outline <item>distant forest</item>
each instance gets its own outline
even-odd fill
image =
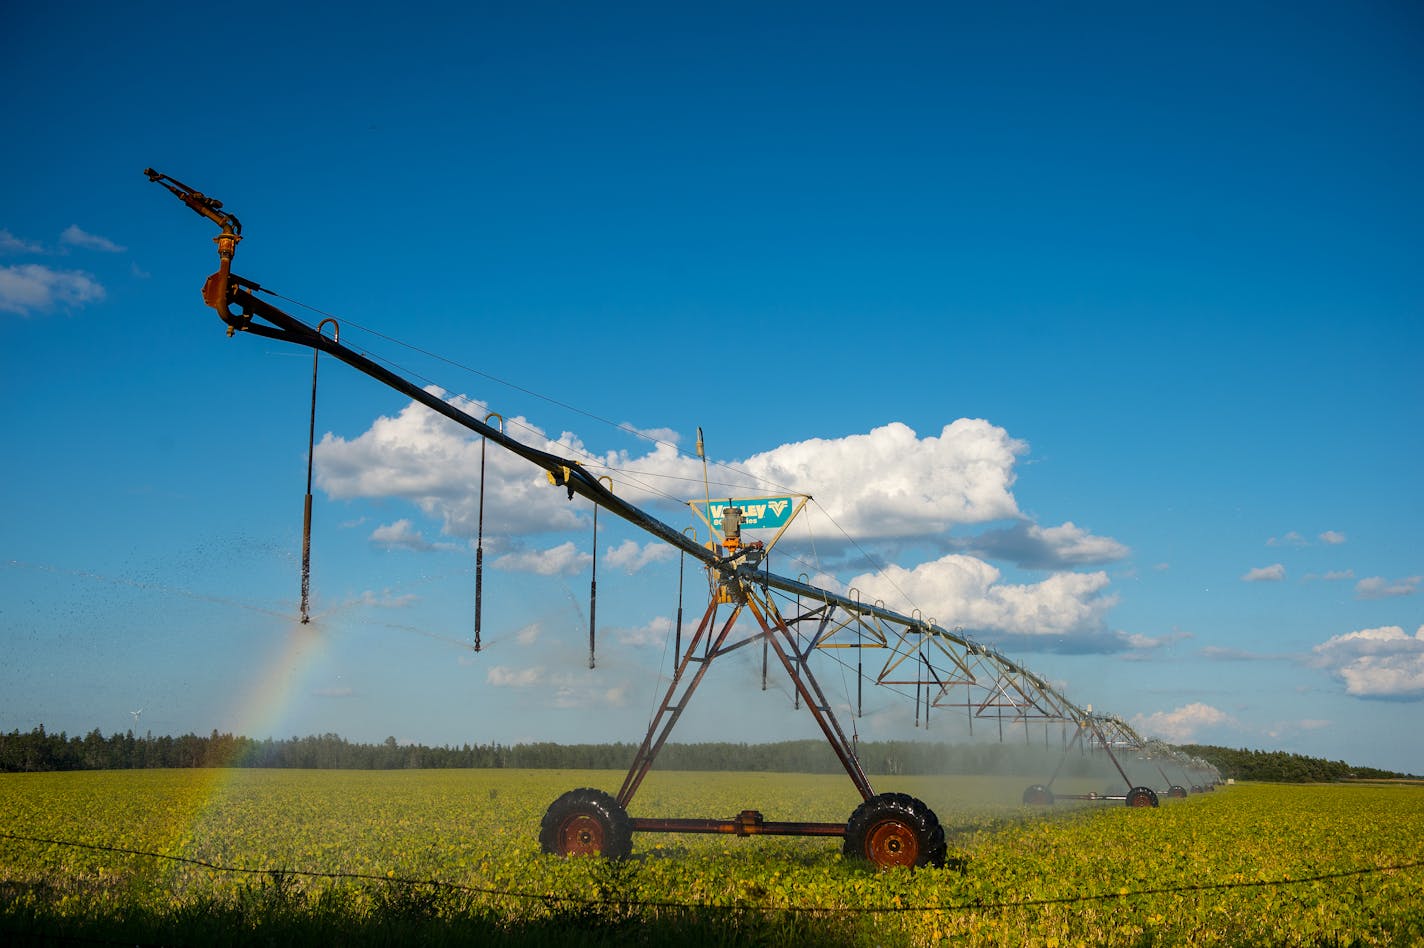
[[[354,743],[334,734],[265,741],[215,732],[207,736],[135,736],[132,731],[105,736],[96,729],[81,737],[49,733],[42,726],[29,732],[0,732],[0,772],[16,772],[213,767],[341,769],[492,768],[575,769],[627,769],[637,748],[629,743],[563,745],[550,743],[430,746],[398,743],[393,736],[378,744]],[[859,743],[858,754],[869,774],[944,775],[1005,774],[1041,779],[1061,762],[1058,748],[1009,742],[998,744],[947,744],[875,741]],[[659,769],[837,773],[843,768],[824,741],[804,740],[762,744],[732,743],[666,744],[658,758]],[[1178,749],[1215,765],[1224,778],[1274,782],[1326,782],[1348,779],[1402,778],[1407,775],[1293,754],[1186,744]],[[1073,750],[1061,769],[1064,776],[1088,776],[1102,772],[1104,758]]]
[[[1176,745],[1178,750],[1190,756],[1199,757],[1215,765],[1223,776],[1241,780],[1296,783],[1328,782],[1352,779],[1421,779],[1417,776],[1367,767],[1353,766],[1341,761],[1332,761],[1278,751],[1234,749],[1208,745]]]

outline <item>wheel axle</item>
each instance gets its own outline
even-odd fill
[[[898,792],[873,796],[860,805],[846,823],[791,821],[767,821],[758,810],[745,809],[731,819],[681,818],[631,818],[615,798],[601,790],[583,788],[565,793],[550,805],[541,823],[540,844],[545,853],[567,856],[601,856],[618,860],[631,854],[633,832],[661,832],[747,836],[770,835],[844,838],[843,851],[847,857],[865,859],[879,868],[943,866],[947,848],[943,829],[935,813],[919,799]]]

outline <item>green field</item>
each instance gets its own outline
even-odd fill
[[[878,871],[840,856],[840,840],[638,834],[627,862],[549,857],[538,852],[537,829],[547,804],[565,790],[586,785],[616,792],[621,772],[470,770],[378,771],[198,770],[0,774],[0,940],[57,938],[131,943],[266,944],[657,944],[1416,945],[1424,943],[1424,786],[1239,785],[1142,810],[1101,803],[1033,810],[1019,805],[1024,779],[880,778],[875,789],[911,792],[936,810],[950,837],[950,865],[943,869]],[[755,807],[769,820],[844,821],[860,800],[844,776],[653,772],[630,808],[635,817],[725,817]]]

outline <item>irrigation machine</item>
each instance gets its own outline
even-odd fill
[[[1157,792],[1132,780],[1120,757],[1154,755],[1170,795],[1185,795],[1182,784],[1213,785],[1216,776],[1204,763],[1181,760],[1165,747],[1147,743],[1119,719],[1078,707],[1056,687],[991,647],[915,612],[908,615],[860,598],[855,589],[843,594],[769,571],[766,556],[809,497],[798,496],[706,498],[688,503],[712,539],[699,543],[695,529],[678,529],[615,494],[609,477],[595,475],[578,460],[537,449],[507,434],[497,414],[478,418],[340,342],[336,319],[309,325],[261,297],[272,292],[231,270],[242,226],[222,203],[150,168],[146,177],[167,189],[192,210],[217,225],[218,270],[206,279],[201,296],[227,326],[227,333],[258,336],[313,349],[313,435],[317,356],[325,353],[545,471],[550,486],[593,503],[594,516],[603,508],[699,563],[708,573],[709,600],[689,637],[681,636],[681,603],[674,672],[617,794],[582,787],[556,798],[542,819],[539,840],[545,853],[625,858],[631,851],[634,832],[841,837],[845,853],[882,867],[942,865],[946,856],[946,836],[937,815],[922,801],[905,793],[876,792],[816,673],[815,657],[837,651],[843,666],[855,665],[855,713],[860,713],[865,680],[913,697],[917,725],[935,713],[954,710],[989,728],[1041,725],[1073,730],[1064,752],[1077,748],[1108,755],[1127,788],[1125,793],[1054,796],[1053,777],[1024,791],[1025,804],[1046,804],[1058,799],[1122,800],[1129,806],[1157,806]],[[844,822],[771,821],[749,808],[729,818],[649,818],[629,815],[639,788],[714,661],[753,644],[763,649],[763,669],[772,658],[791,682],[795,704],[812,717],[863,800]],[[311,483],[309,450],[302,561],[301,621],[308,621]],[[478,652],[482,548],[477,549],[475,648]],[[589,609],[590,668],[594,664],[596,571]],[[1174,783],[1160,767],[1169,762],[1191,776]]]

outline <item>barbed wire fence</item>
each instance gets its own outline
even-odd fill
[[[621,898],[601,898],[533,892],[441,880],[355,872],[231,866],[186,856],[108,845],[0,832],[0,839],[17,843],[53,846],[147,858],[192,866],[213,872],[256,877],[279,877],[373,882],[398,887],[424,887],[480,895],[583,908],[617,907],[623,910],[677,910],[698,911],[716,907],[764,913],[834,915],[983,912],[1108,901],[1150,896],[1242,889],[1275,888],[1424,868],[1424,860],[1268,879],[1209,882],[1082,893],[1059,897],[910,905],[860,906],[830,905],[775,905],[744,902],[728,905],[683,901]]]

